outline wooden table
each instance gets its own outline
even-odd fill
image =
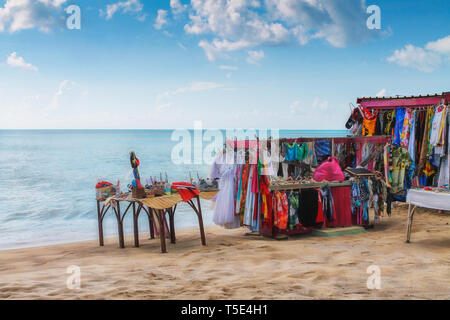
[[[120,248],[125,248],[124,240],[123,221],[127,213],[132,209],[133,214],[134,236],[134,246],[139,248],[139,242],[138,219],[142,210],[147,214],[149,223],[150,233],[150,240],[155,238],[154,230],[157,229],[160,235],[161,249],[163,253],[167,253],[166,240],[166,231],[168,231],[172,243],[176,243],[174,216],[179,203],[184,202],[180,195],[176,194],[158,197],[146,198],[140,199],[132,198],[130,194],[125,197],[113,197],[106,199],[97,200],[98,225],[99,231],[99,242],[100,246],[104,246],[103,225],[103,221],[105,216],[110,209],[114,212],[118,223],[119,244]],[[196,214],[198,219],[202,246],[207,244],[204,229],[200,198],[209,200],[216,195],[218,191],[211,191],[209,192],[201,192],[200,195],[186,202],[193,210]],[[122,213],[120,205],[123,202],[127,203],[126,208]],[[167,223],[166,214],[169,216],[169,224]]]
[[[408,216],[406,234],[406,242],[410,243],[411,234],[414,212],[417,207],[422,207],[439,210],[443,210],[450,211],[450,192],[442,192],[426,191],[422,189],[411,189],[408,190],[406,202],[409,204],[408,209]]]

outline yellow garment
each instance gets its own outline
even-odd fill
[[[377,117],[372,118],[374,119],[370,119],[364,118],[363,122],[363,126],[362,135],[365,136],[373,136],[374,132],[375,134],[376,123]]]

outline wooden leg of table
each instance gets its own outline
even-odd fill
[[[171,243],[175,244],[176,242],[175,230],[174,221],[174,212],[171,207],[171,209],[168,209],[169,218],[170,228],[170,233]]]
[[[118,225],[119,243],[120,248],[125,248],[124,239],[123,221],[121,215],[120,208],[120,204],[118,201],[117,206],[117,208],[115,209]]]
[[[155,229],[153,215],[153,211],[150,207],[149,210],[147,213],[148,218],[149,222],[150,239],[155,239]]]
[[[163,210],[157,210],[157,213],[159,222],[160,230],[159,229],[160,234],[161,250],[162,253],[167,253],[166,245],[166,241],[165,236],[166,238],[165,230],[166,226],[165,225],[165,211]]]
[[[205,235],[203,222],[202,215],[201,205],[199,196],[197,196],[197,205],[198,207],[196,213],[198,217],[200,233],[201,235],[201,239],[202,245],[206,246],[206,239]]]
[[[407,231],[406,234],[406,242],[409,243],[410,243],[410,239],[411,235],[412,227],[414,212],[416,208],[416,206],[409,204],[408,211]]]
[[[139,212],[141,207],[139,206],[138,210],[136,210],[135,204],[133,201],[132,205],[133,209],[133,214],[134,232],[134,245],[135,247],[139,247],[139,239],[138,222]]]
[[[100,246],[104,246],[103,226],[103,220],[102,211],[100,208],[100,201],[97,201],[97,205],[98,221],[99,240],[99,244]]]

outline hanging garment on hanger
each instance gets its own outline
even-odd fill
[[[400,135],[400,145],[403,147],[408,148],[409,144],[410,131],[411,127],[412,114],[412,110],[408,108],[405,111],[404,119],[403,123],[403,127],[402,131]]]
[[[330,141],[326,140],[319,140],[315,142],[315,153],[317,160],[318,163],[322,163],[327,157],[331,155],[331,145]]]
[[[393,143],[397,145],[400,145],[401,141],[401,135],[403,130],[403,126],[405,115],[405,109],[401,107],[400,107],[396,109],[396,117],[394,135],[394,139]]]
[[[300,222],[303,226],[308,227],[314,226],[316,222],[318,213],[318,191],[314,189],[303,189],[300,193],[299,214],[298,212]]]
[[[406,172],[411,163],[410,157],[408,151],[400,146],[392,152],[393,161],[392,166],[392,192],[397,193],[405,189],[405,178]]]
[[[294,142],[293,144],[286,143],[284,144],[285,156],[285,160],[289,162],[294,161],[297,159],[297,151],[298,147],[297,143]]]
[[[384,127],[384,116],[385,112],[383,111],[379,111],[381,112],[378,112],[377,121],[376,119],[375,133],[373,134],[378,135],[383,135]]]
[[[364,136],[373,136],[375,132],[376,125],[378,113],[378,111],[374,111],[373,113],[367,110],[368,111],[364,113],[363,125],[362,134]]]
[[[330,187],[329,186],[325,186],[320,189],[320,190],[322,198],[322,206],[323,212],[327,218],[327,222],[332,222],[334,219],[334,207],[333,198]]]
[[[281,192],[277,190],[277,191],[274,192],[275,201],[274,216],[274,226],[282,230],[286,229],[288,224],[289,210],[289,206],[286,194],[285,192]]]
[[[219,177],[219,192],[215,198],[215,207],[213,219],[214,223],[228,229],[240,227],[239,219],[235,215],[235,181],[237,166],[231,161],[227,161],[228,156],[221,153],[217,155],[212,167],[210,177],[213,180]]]
[[[249,170],[250,171],[248,181],[246,197],[245,203],[244,212],[243,224],[247,226],[251,226],[252,224],[253,217],[255,205],[255,195],[252,191],[252,188],[254,176],[256,172],[255,168],[256,166],[255,164],[251,164]]]
[[[419,159],[418,172],[422,172],[425,167],[426,162],[428,158],[429,142],[431,123],[433,118],[434,113],[434,109],[431,107],[427,109],[427,112],[424,121],[423,136],[421,145],[421,149]]]
[[[432,120],[430,138],[430,145],[434,147],[437,145],[440,140],[443,128],[442,129],[443,120],[445,120],[446,108],[444,105],[441,105],[437,107]]]
[[[412,161],[415,162],[415,145],[416,131],[416,120],[417,110],[412,111],[410,133],[408,145],[408,151],[410,155]]]
[[[297,160],[303,163],[308,156],[308,145],[305,141],[301,146],[298,146],[297,155]]]
[[[421,156],[423,138],[424,134],[425,122],[427,110],[423,110],[417,111],[416,116],[416,127],[415,150],[415,159],[416,165],[418,168],[420,161],[420,154]]]
[[[384,129],[384,135],[392,136],[393,134],[393,130],[395,126],[395,110],[391,110],[393,111],[387,111],[384,115],[384,119],[383,121],[385,126]]]
[[[288,227],[289,225],[289,230],[293,230],[295,226],[296,226],[300,223],[299,220],[298,216],[299,202],[299,195],[298,191],[294,191],[290,193],[288,198],[289,202],[289,220]]]

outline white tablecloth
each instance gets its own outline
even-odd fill
[[[440,210],[450,210],[450,193],[438,193],[430,191],[420,190],[414,189],[410,189],[407,194],[406,202],[420,207],[435,209]]]

